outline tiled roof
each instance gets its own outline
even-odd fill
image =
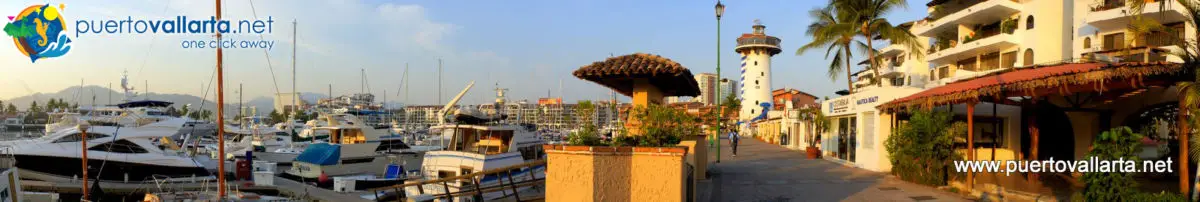
[[[663,92],[663,96],[697,96],[700,92],[697,82],[691,72],[681,64],[661,56],[643,53],[635,53],[627,55],[612,57],[583,66],[572,73],[578,78],[594,82],[610,88],[626,96],[632,96],[633,79],[646,78]]]
[[[1013,69],[948,84],[924,90],[918,93],[883,104],[879,108],[887,110],[901,110],[915,108],[929,108],[934,106],[978,101],[981,98],[997,96],[1013,96],[1024,95],[1035,96],[1049,94],[1069,94],[1067,87],[1072,86],[1087,85],[1097,91],[1103,91],[1113,82],[1129,83],[1133,86],[1145,85],[1144,77],[1168,75],[1179,75],[1187,72],[1178,63],[1154,62],[1148,63],[1132,62],[1115,64],[1093,63],[1073,63]]]

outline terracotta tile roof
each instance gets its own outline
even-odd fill
[[[1131,63],[1108,64],[1100,63],[1071,63],[1040,67],[1018,68],[956,82],[928,89],[912,95],[894,100],[879,106],[880,109],[891,110],[902,110],[914,108],[927,108],[940,105],[963,103],[977,101],[982,97],[990,97],[1000,95],[1037,95],[1039,90],[1044,90],[1039,94],[1051,94],[1056,91],[1043,91],[1058,89],[1062,91],[1066,86],[1095,84],[1095,90],[1103,91],[1107,82],[1125,82],[1129,80],[1139,84],[1143,77],[1186,73],[1185,68],[1180,68],[1180,64],[1162,62],[1142,63],[1135,62]]]
[[[661,56],[643,53],[636,53],[627,55],[612,57],[583,66],[573,72],[574,77],[594,82],[612,89],[626,96],[632,96],[633,79],[648,78],[654,86],[658,87],[663,92],[663,96],[697,96],[700,92],[697,82],[691,72],[681,64]]]

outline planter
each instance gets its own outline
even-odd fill
[[[812,159],[817,159],[821,158],[820,152],[821,152],[819,148],[818,147],[810,146],[808,147],[806,147],[806,154],[807,158]]]
[[[687,201],[688,188],[685,158],[688,152],[686,147],[622,147],[588,146],[543,145],[547,158],[545,201]]]

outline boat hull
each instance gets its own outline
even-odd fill
[[[157,177],[158,179],[175,178],[207,177],[211,175],[207,170],[199,166],[190,167],[168,166],[116,160],[88,159],[89,168],[88,173],[90,178],[113,182],[136,182],[153,181]],[[14,156],[0,158],[0,161],[10,162],[15,160],[15,167],[21,170],[20,174],[22,178],[54,182],[69,182],[82,176],[81,158],[27,155],[14,155]]]

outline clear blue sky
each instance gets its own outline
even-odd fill
[[[397,93],[405,63],[411,64],[409,101],[414,104],[434,104],[437,100],[437,59],[445,60],[443,101],[456,93],[470,80],[476,81],[476,86],[465,99],[465,103],[478,103],[490,100],[495,82],[510,90],[510,98],[534,100],[547,95],[560,96],[560,80],[565,90],[561,91],[567,100],[607,98],[609,90],[569,75],[574,69],[609,56],[641,52],[657,54],[676,60],[696,73],[716,71],[716,27],[712,1],[645,1],[623,0],[533,1],[435,1],[257,0],[252,7],[248,1],[228,1],[226,7],[226,19],[245,19],[270,16],[275,20],[273,32],[261,35],[239,34],[226,37],[242,40],[263,38],[277,42],[272,50],[250,49],[226,50],[226,85],[246,84],[247,97],[266,96],[277,92],[273,83],[277,83],[280,92],[291,92],[291,19],[298,20],[298,87],[300,91],[325,93],[331,83],[335,94],[360,92],[360,70],[365,69],[372,93],[381,94],[387,89],[389,101],[404,100]],[[119,35],[91,35],[74,38],[73,48],[66,56],[38,61],[33,65],[10,44],[0,45],[0,99],[40,92],[50,92],[79,84],[81,78],[88,85],[119,85],[120,72],[128,70],[138,89],[146,79],[154,92],[199,94],[212,73],[215,55],[211,49],[182,49],[179,44],[182,40],[211,39],[204,35],[125,34]],[[733,49],[736,36],[749,31],[754,19],[760,19],[767,27],[767,33],[782,38],[784,51],[773,59],[773,88],[791,87],[820,96],[829,96],[844,85],[844,80],[832,80],[826,76],[827,60],[820,51],[795,56],[796,48],[809,41],[803,32],[810,22],[807,11],[825,4],[823,0],[769,1],[726,1],[727,9],[722,22],[720,55],[724,78],[737,78],[738,58]],[[0,4],[0,15],[12,16],[29,5],[66,3],[63,15],[72,33],[77,19],[124,19],[129,16],[148,19],[164,19],[179,15],[208,18],[214,11],[212,1],[89,1],[70,0],[66,1],[6,1]],[[894,12],[889,19],[896,24],[924,17],[926,1],[910,0],[908,9]],[[272,81],[266,57],[274,65],[276,81]]]

